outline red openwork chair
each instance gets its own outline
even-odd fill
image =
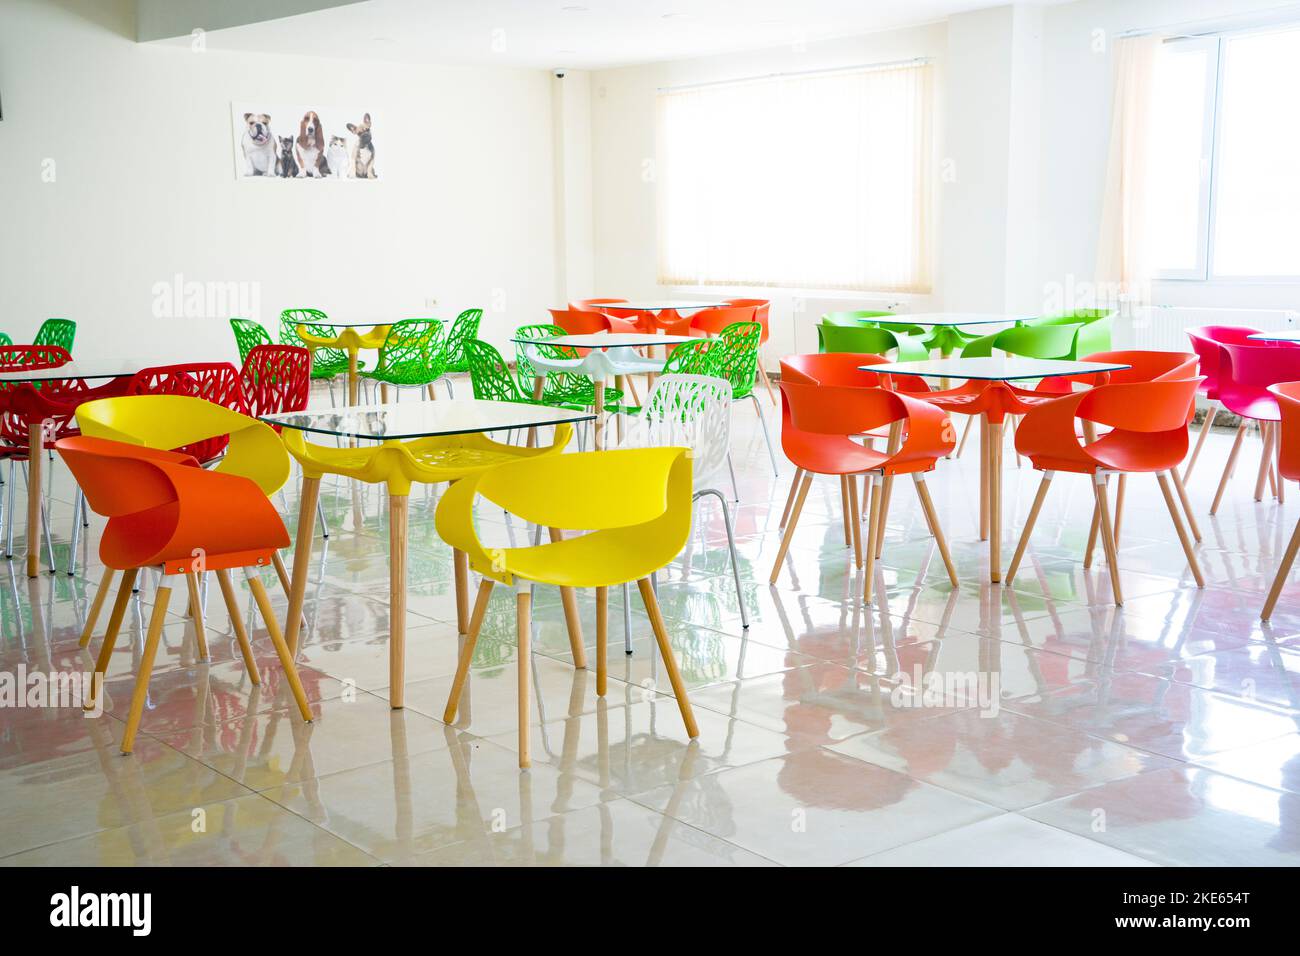
[[[295,346],[259,345],[249,351],[240,373],[241,385],[247,405],[247,414],[253,417],[283,412],[300,411],[307,407],[310,389],[311,359],[309,349]]]
[[[783,404],[782,442],[785,453],[803,474],[770,577],[772,585],[777,580],[814,475],[833,475],[840,478],[847,510],[854,516],[850,524],[856,565],[865,569],[864,602],[870,606],[876,549],[870,543],[878,541],[886,516],[883,488],[885,478],[912,474],[922,506],[953,586],[957,586],[956,573],[923,476],[954,447],[950,418],[927,402],[880,388],[823,385],[782,379]],[[862,443],[856,437],[897,423],[905,434],[897,448],[882,453]],[[860,474],[871,479],[871,497],[866,549],[861,540],[856,477]]]
[[[172,575],[211,570],[216,571],[252,684],[261,683],[229,573],[232,568],[245,568],[248,585],[260,611],[303,720],[313,719],[299,676],[256,568],[270,563],[272,554],[291,543],[286,528],[262,489],[247,477],[201,469],[193,457],[105,439],[79,436],[61,440],[55,446],[83,489],[91,509],[109,518],[100,545],[100,557],[106,567],[125,573],[119,595],[129,596],[140,568],[159,567],[162,571],[129,707],[121,747],[122,753],[131,753],[149,689],[149,682],[168,609]],[[96,666],[88,708],[101,696],[103,680],[122,619],[116,608]]]
[[[248,403],[242,386],[240,372],[231,363],[189,363],[143,369],[132,377],[125,391],[125,395],[181,395],[199,398],[244,414],[249,414]],[[205,464],[215,459],[224,451],[229,440],[229,435],[218,435],[175,450]]]

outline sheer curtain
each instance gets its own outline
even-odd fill
[[[903,65],[760,79],[661,92],[658,97],[659,280],[661,284],[763,286],[826,290],[930,292],[932,66],[918,62]]]
[[[1150,162],[1155,65],[1162,38],[1151,35],[1120,39],[1115,46],[1116,64],[1109,149],[1097,263],[1098,289],[1108,289],[1127,298],[1145,301],[1148,297],[1150,275],[1147,180]]]

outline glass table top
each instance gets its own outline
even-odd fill
[[[439,400],[423,401],[282,413],[259,416],[262,421],[286,428],[329,435],[378,440],[398,440],[443,435],[468,434],[534,426],[542,426],[593,420],[593,413],[530,404],[471,399]]]
[[[662,335],[651,333],[601,333],[556,336],[526,337],[515,337],[512,341],[524,344],[546,344],[579,348],[635,347],[653,345],[677,344],[703,340],[697,337],[678,335]]]
[[[1276,331],[1264,331],[1251,334],[1247,337],[1252,340],[1267,341],[1294,342],[1300,341],[1300,330],[1278,330]]]
[[[325,321],[305,321],[297,322],[296,325],[316,325],[327,328],[377,328],[391,325],[401,320],[394,319],[378,320],[339,320],[332,319]]]
[[[885,316],[874,317],[864,320],[871,322],[883,322],[935,327],[940,326],[952,327],[997,324],[1003,323],[1010,324],[1035,318],[1029,315],[994,314],[988,313],[938,312],[933,313],[898,314],[891,317]]]
[[[862,370],[876,373],[946,378],[1005,381],[1079,375],[1122,370],[1130,368],[1128,364],[1116,363],[1013,357],[980,357],[914,361],[861,366]]]
[[[657,312],[667,310],[690,311],[721,307],[726,307],[729,303],[722,301],[705,301],[651,300],[634,300],[626,302],[602,304],[602,308],[608,310],[627,310]]]
[[[52,368],[0,370],[0,383],[10,383],[15,384],[25,382],[108,379],[134,375],[143,368],[148,367],[137,360],[113,362],[79,361],[75,359],[70,362]]]

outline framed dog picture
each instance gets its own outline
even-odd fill
[[[375,142],[376,124],[371,110],[305,105],[291,106],[263,103],[232,103],[231,114],[236,178],[247,180],[303,180],[324,179],[374,181],[380,178],[381,163],[377,162]]]

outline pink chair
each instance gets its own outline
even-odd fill
[[[1276,447],[1277,426],[1280,416],[1277,398],[1269,389],[1271,385],[1300,379],[1300,348],[1251,343],[1232,343],[1220,341],[1217,383],[1217,399],[1225,409],[1243,418],[1258,421],[1263,441],[1263,449],[1255,492],[1255,501],[1262,500],[1265,481],[1270,482],[1279,500],[1284,497],[1283,487],[1273,467]],[[1239,428],[1210,511],[1212,515],[1216,513],[1235,465],[1246,432]]]
[[[1203,425],[1182,476],[1183,484],[1188,481],[1220,407],[1219,393],[1222,344],[1253,344],[1248,336],[1261,330],[1247,327],[1215,325],[1185,330],[1199,359],[1199,373],[1205,379],[1197,392],[1211,402]]]

